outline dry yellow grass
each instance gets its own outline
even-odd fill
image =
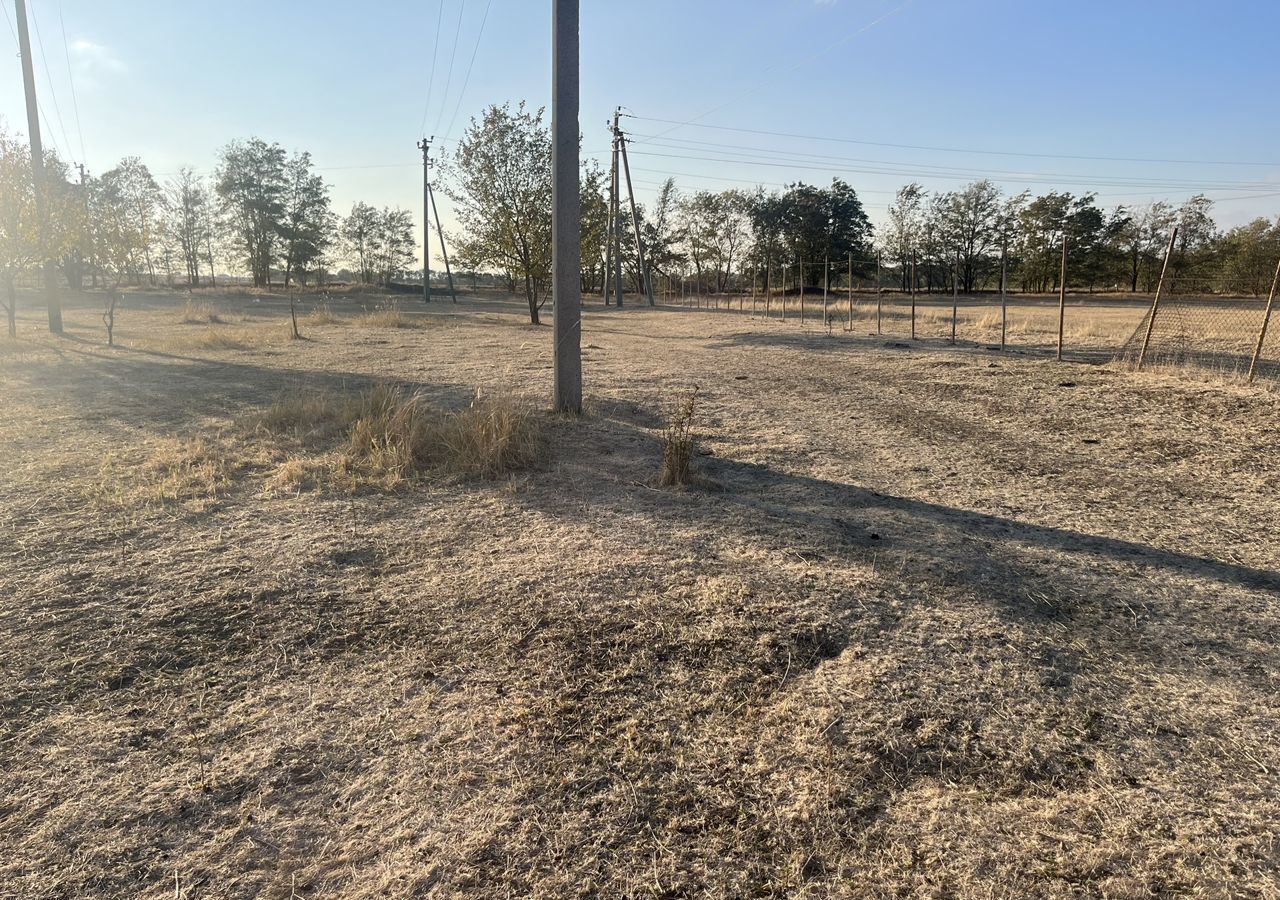
[[[257,425],[265,431],[290,435],[302,445],[324,448],[336,439],[342,444],[323,466],[295,458],[287,461],[275,478],[281,484],[295,486],[316,481],[318,473],[327,470],[335,482],[349,488],[367,482],[396,487],[423,471],[465,477],[498,478],[538,462],[546,448],[537,418],[529,410],[509,400],[477,396],[468,407],[452,413],[433,408],[421,396],[393,385],[384,384],[354,394],[295,394],[278,400],[257,419]]]
[[[305,323],[309,325],[318,326],[341,324],[345,319],[335,314],[328,303],[322,303],[310,311],[305,318]]]
[[[58,897],[466,898],[652,897],[1275,898],[1279,895],[1280,701],[1279,483],[1272,392],[1183,373],[1054,362],[1052,357],[858,331],[827,336],[817,322],[638,308],[584,311],[589,416],[533,418],[554,433],[552,462],[515,481],[451,477],[429,452],[395,491],[342,491],[334,473],[380,486],[366,447],[405,448],[472,399],[549,391],[550,333],[527,328],[520,301],[460,306],[441,328],[284,338],[282,303],[275,297],[241,350],[171,355],[101,348],[94,310],[68,307],[69,339],[30,340],[37,351],[2,360],[0,498],[0,665],[0,895],[17,900]],[[699,393],[697,470],[721,488],[707,493],[654,490],[668,399],[696,385]],[[115,514],[84,500],[107,453],[130,478],[172,497]],[[177,334],[174,306],[129,313],[130,334]],[[480,416],[467,435],[508,434],[501,417]],[[398,384],[375,403],[364,384]]]
[[[426,328],[429,323],[426,318],[412,315],[404,311],[396,301],[382,304],[361,316],[359,322],[366,327],[383,328],[412,329]]]
[[[188,299],[184,305],[180,319],[181,324],[220,324],[223,320],[211,304],[204,302],[198,302]]]

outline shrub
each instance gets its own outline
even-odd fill
[[[663,437],[663,461],[660,484],[664,486],[682,486],[690,483],[692,461],[695,445],[693,434],[693,425],[698,389],[696,388],[679,404],[673,417],[664,430]]]

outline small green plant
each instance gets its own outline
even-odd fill
[[[696,386],[678,405],[672,418],[665,428],[663,434],[663,463],[660,484],[664,486],[682,486],[690,483],[692,462],[695,446],[693,430],[698,390]]]

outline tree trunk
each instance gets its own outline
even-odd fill
[[[530,277],[526,274],[525,281],[525,289],[530,315],[531,324],[536,326],[540,324],[540,320],[538,306],[536,302],[535,295]]]
[[[7,280],[7,313],[8,333],[10,338],[16,338],[16,288],[14,279],[12,277]]]

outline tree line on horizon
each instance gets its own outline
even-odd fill
[[[1102,209],[1094,193],[1006,194],[988,180],[978,180],[955,191],[930,193],[914,181],[899,190],[883,224],[873,228],[854,189],[838,176],[825,188],[798,182],[779,190],[683,191],[668,177],[651,204],[636,209],[648,265],[654,276],[686,280],[688,289],[710,292],[791,284],[847,284],[851,261],[854,279],[865,283],[879,268],[885,283],[902,290],[972,292],[999,289],[1002,264],[1009,289],[1039,293],[1059,289],[1063,236],[1068,244],[1068,287],[1075,290],[1149,292],[1156,288],[1173,226],[1179,229],[1169,264],[1174,279],[1201,292],[1257,296],[1268,292],[1280,255],[1280,220],[1259,219],[1223,232],[1213,221],[1211,199],[1199,193],[1176,206],[1166,201]],[[550,280],[550,134],[543,112],[519,104],[492,105],[472,122],[443,168],[451,180],[444,188],[458,209],[461,232],[454,236],[459,264],[502,274],[512,289],[522,288],[535,323]],[[581,172],[581,284],[585,292],[602,291],[607,257],[609,174],[587,160]],[[642,275],[624,203],[624,231],[619,255],[632,291],[640,292]]]
[[[324,278],[339,265],[350,265],[350,276],[366,284],[383,284],[403,276],[415,260],[414,220],[407,210],[356,203],[344,218],[332,211],[328,187],[305,151],[289,154],[281,145],[256,138],[228,143],[220,152],[214,173],[206,178],[185,167],[161,184],[140,157],[127,157],[102,175],[72,181],[72,168],[51,149],[44,152],[46,226],[43,245],[36,213],[29,145],[17,136],[0,129],[0,284],[6,309],[12,311],[18,278],[38,272],[45,255],[55,260],[58,273],[71,290],[165,284],[216,285],[218,273],[246,273],[255,286],[270,286],[277,277],[286,286]]]
[[[688,283],[690,291],[713,292],[803,282],[810,287],[847,282],[850,268],[862,284],[876,273],[899,290],[974,292],[999,288],[1002,268],[1010,288],[1034,293],[1058,289],[1062,240],[1069,244],[1069,288],[1152,292],[1159,277],[1170,231],[1180,228],[1170,267],[1178,279],[1208,293],[1265,294],[1280,256],[1280,222],[1262,218],[1223,232],[1213,220],[1211,200],[1199,193],[1177,206],[1164,201],[1102,209],[1094,193],[1007,194],[985,179],[950,192],[929,193],[914,181],[898,191],[884,223],[874,228],[854,188],[838,176],[826,188],[797,182],[781,190],[682,190],[668,177],[651,204],[637,204],[636,216],[651,275]],[[69,165],[46,150],[48,226],[44,244],[69,287],[216,283],[217,272],[245,272],[256,286],[307,284],[334,272],[366,284],[386,284],[415,271],[414,218],[407,210],[356,203],[344,218],[332,211],[328,187],[307,154],[251,137],[223,146],[211,177],[184,168],[161,185],[139,157],[127,157],[102,175],[73,182]],[[525,297],[533,323],[548,296],[551,271],[551,138],[543,110],[492,104],[471,121],[453,153],[441,160],[441,189],[452,199],[460,228],[448,237],[458,269],[489,273]],[[16,279],[39,269],[41,258],[28,147],[18,136],[0,132],[0,298],[12,309]],[[581,171],[581,285],[587,293],[603,289],[607,253],[609,174],[588,160]],[[633,291],[639,292],[643,276],[625,204],[619,260]]]

